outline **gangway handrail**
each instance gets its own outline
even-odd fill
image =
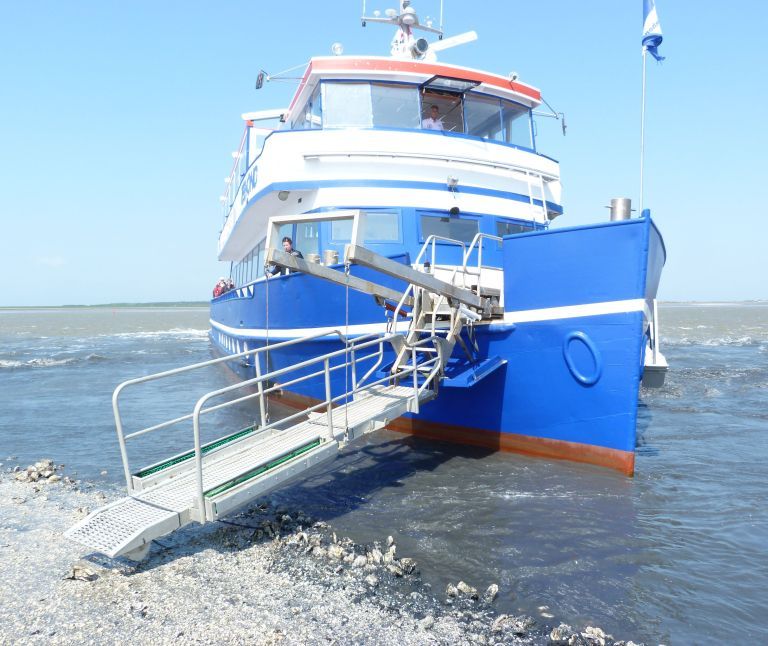
[[[480,280],[482,273],[482,255],[483,245],[479,240],[486,239],[494,240],[498,242],[503,242],[503,238],[499,236],[482,232],[476,233],[467,249],[463,260],[462,269],[462,273],[465,278],[467,273],[470,273],[470,269],[467,266],[473,250],[476,245],[478,250],[477,259],[478,291],[478,295],[480,295]],[[471,268],[474,272],[474,267]]]
[[[200,416],[207,401],[215,397],[294,371],[322,362],[324,370],[294,379],[293,384],[324,374],[326,395],[324,400],[292,415],[262,427],[261,432],[266,431],[280,424],[322,408],[326,407],[329,440],[333,440],[333,401],[346,399],[363,390],[369,390],[380,383],[390,382],[394,375],[388,375],[363,387],[355,387],[351,390],[332,398],[330,388],[330,370],[345,368],[350,364],[348,360],[331,368],[330,361],[334,357],[348,354],[346,348],[310,359],[271,372],[264,375],[206,393],[196,401],[193,413],[193,433],[195,458],[197,497],[200,524],[205,522],[205,494],[203,480],[203,457],[200,433]],[[420,350],[414,345],[411,349],[414,365],[400,370],[396,377],[401,378],[413,373],[414,398],[416,402],[426,386],[438,374],[442,364],[439,346],[437,357],[425,361],[421,364],[416,363],[416,352]],[[418,383],[418,370],[433,363],[433,368],[420,389]],[[258,396],[258,392],[225,403],[220,406],[230,406]],[[381,339],[369,341],[359,346],[358,349],[385,342],[386,337],[382,335]],[[276,385],[266,389],[265,394],[283,387]]]
[[[373,333],[356,337],[351,339],[339,330],[335,329],[280,342],[198,363],[127,380],[118,385],[113,392],[112,401],[113,412],[126,482],[129,492],[133,489],[126,444],[126,440],[157,430],[171,426],[191,418],[192,414],[185,415],[141,430],[127,435],[124,432],[121,414],[119,408],[119,398],[121,394],[127,387],[172,376],[229,361],[255,355],[323,337],[337,335],[347,348],[372,337],[379,337],[379,333]],[[210,412],[217,409],[211,409],[204,412]]]
[[[431,266],[435,268],[436,252],[436,241],[439,240],[461,246],[463,256],[466,252],[466,246],[464,242],[459,240],[448,238],[448,237],[432,234],[427,237],[415,259],[413,265],[419,265],[427,249],[431,243],[432,248],[431,261]],[[410,283],[404,292],[393,313],[393,321],[397,322],[398,318],[403,307],[409,296],[414,290],[414,286]],[[455,271],[451,278],[452,282]]]

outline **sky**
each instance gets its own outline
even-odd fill
[[[311,56],[330,54],[331,43],[342,42],[346,54],[387,55],[393,30],[387,25],[360,26],[362,0],[270,2],[132,1],[103,0],[0,2],[0,306],[17,306],[206,300],[217,277],[229,270],[215,258],[222,217],[218,201],[242,132],[242,112],[287,106],[297,81],[270,82],[256,92],[253,84],[260,68],[272,74],[297,66],[297,77]],[[768,299],[768,215],[753,206],[764,190],[768,129],[763,111],[768,98],[764,28],[768,21],[768,3],[746,0],[725,4],[707,0],[656,0],[664,38],[661,65],[649,58],[647,74],[645,202],[664,235],[668,257],[658,297],[663,300],[743,300]],[[611,197],[631,197],[637,207],[639,192],[642,0],[564,0],[463,2],[445,0],[445,36],[474,29],[480,40],[442,52],[439,60],[507,75],[513,69],[567,117],[568,129],[564,138],[556,121],[544,118],[537,123],[539,151],[560,160],[565,213],[552,226],[568,226],[606,220]],[[420,17],[438,16],[439,0],[413,0]],[[398,4],[366,0],[369,12]]]

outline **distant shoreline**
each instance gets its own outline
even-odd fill
[[[95,304],[83,304],[79,305],[75,304],[57,305],[53,306],[49,305],[0,306],[0,311],[9,310],[30,310],[49,309],[53,310],[70,309],[95,309],[118,308],[171,308],[208,307],[210,302],[204,301],[184,301],[180,302],[161,302],[139,303],[117,303]]]

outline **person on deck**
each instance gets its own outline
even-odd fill
[[[422,128],[425,129],[443,131],[444,127],[442,119],[439,114],[439,107],[436,105],[432,105],[430,109],[430,117],[425,118],[422,122]]]
[[[292,241],[290,237],[287,236],[282,239],[282,244],[284,252],[296,257],[303,259],[303,254],[299,251],[293,248]],[[269,275],[274,276],[280,274],[286,274],[291,273],[289,269],[284,267],[272,266],[268,271]]]

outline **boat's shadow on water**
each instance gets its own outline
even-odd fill
[[[447,443],[404,436],[382,441],[374,434],[342,452],[334,461],[317,467],[298,477],[295,482],[254,500],[220,521],[201,526],[194,523],[154,541],[147,559],[138,563],[123,558],[111,559],[95,553],[87,555],[84,559],[107,569],[121,571],[128,576],[148,571],[178,559],[213,550],[220,553],[230,553],[246,549],[256,543],[267,543],[273,539],[269,536],[254,537],[265,520],[275,519],[277,510],[282,509],[295,518],[298,511],[306,512],[313,524],[319,521],[332,525],[334,519],[365,506],[376,492],[386,489],[403,487],[403,481],[417,473],[432,471],[456,457],[481,460],[495,451],[476,447],[461,447]],[[302,527],[307,531],[317,531],[309,527]]]

